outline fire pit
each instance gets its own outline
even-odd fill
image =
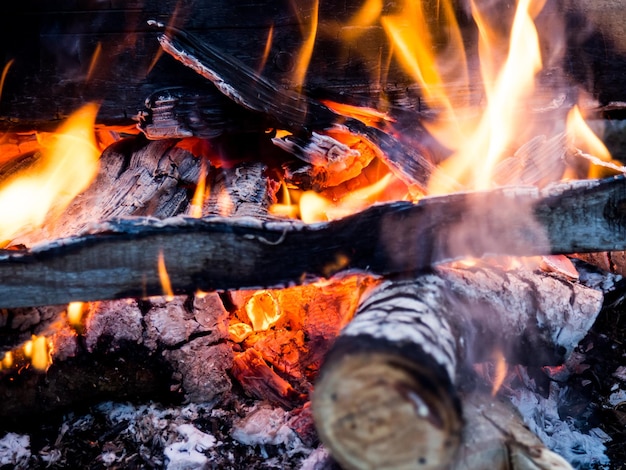
[[[503,15],[502,5],[367,1],[342,5],[249,5],[237,12],[225,5],[146,5],[78,10],[59,5],[32,5],[14,16],[26,29],[23,44],[9,46],[1,83],[0,115],[6,116],[0,185],[2,248],[0,259],[1,414],[6,434],[0,440],[0,463],[21,468],[84,466],[123,468],[572,468],[620,466],[622,383],[620,320],[610,319],[623,306],[626,236],[624,169],[591,129],[622,109],[607,78],[593,68],[575,73],[563,64],[598,54],[594,40],[600,32],[620,49],[610,23],[587,21],[584,35],[571,33],[585,13],[579,6],[521,1]],[[60,127],[52,124],[59,114],[68,116]],[[213,24],[225,30],[216,40]]]

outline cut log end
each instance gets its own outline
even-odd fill
[[[433,373],[417,363],[393,354],[377,353],[357,353],[345,355],[333,355],[333,368],[327,368],[316,384],[313,400],[314,416],[320,438],[343,467],[351,469],[417,468],[421,469],[442,468],[449,464],[459,444],[462,422],[458,406],[453,395],[441,392],[436,383],[423,379]]]

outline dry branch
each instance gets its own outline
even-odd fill
[[[340,463],[349,468],[442,468],[454,461],[461,438],[462,419],[456,387],[460,376],[473,362],[483,360],[495,351],[503,352],[511,363],[560,364],[584,336],[593,323],[602,305],[602,293],[573,283],[523,270],[506,272],[496,268],[457,270],[444,268],[413,280],[386,282],[375,288],[362,302],[353,321],[343,330],[327,356],[313,394],[313,410],[320,437]]]

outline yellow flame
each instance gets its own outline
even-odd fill
[[[81,302],[72,302],[68,304],[67,313],[69,324],[74,327],[80,326],[83,316],[85,303]]]
[[[312,223],[338,219],[358,212],[380,200],[382,194],[393,180],[393,175],[388,173],[371,185],[351,191],[337,201],[332,201],[313,191],[306,191],[300,196],[299,205],[300,219],[306,223]]]
[[[495,368],[492,387],[492,396],[495,396],[500,389],[507,375],[508,367],[506,360],[502,351],[498,349],[494,354],[495,364]]]
[[[51,346],[48,340],[43,336],[32,335],[32,338],[23,345],[22,349],[25,357],[29,358],[33,367],[39,370],[45,370],[52,364],[51,351]]]
[[[247,301],[245,308],[248,317],[252,324],[252,328],[255,332],[267,330],[278,321],[282,313],[278,302],[272,292],[267,290],[262,290],[254,293],[252,297]]]
[[[453,143],[456,153],[441,165],[440,170],[460,182],[475,189],[486,189],[490,186],[493,170],[500,159],[505,156],[521,127],[523,116],[520,111],[521,105],[534,89],[535,75],[542,67],[538,36],[532,17],[538,7],[532,4],[532,0],[519,0],[511,31],[508,54],[501,68],[495,73],[497,58],[490,56],[495,54],[492,48],[493,35],[475,4],[472,5],[479,32],[479,48],[481,63],[481,68],[487,101],[487,106],[475,130],[469,139]],[[429,189],[429,194],[440,194],[451,190],[444,185],[433,184]],[[444,179],[437,178],[432,180],[439,182]]]
[[[169,275],[166,268],[165,262],[164,255],[160,250],[158,258],[158,270],[159,278],[161,283],[162,289],[167,301],[171,301],[174,299],[174,295]]]
[[[438,1],[435,6],[436,11],[425,10],[428,5],[421,1],[404,0],[399,14],[381,17],[381,23],[391,42],[403,68],[421,85],[425,97],[430,100],[432,105],[441,108],[442,113],[453,115],[453,104],[443,85],[455,82],[467,87],[467,77],[465,53],[461,32],[457,22],[453,4],[448,0]],[[446,47],[436,51],[435,46],[434,28],[438,24],[444,24],[448,43]]]
[[[96,144],[93,130],[98,107],[94,104],[87,104],[71,115],[52,137],[44,142],[45,146],[41,151],[41,157],[35,167],[8,178],[0,187],[0,241],[7,241],[27,227],[35,227],[40,226],[51,209],[60,212],[82,191],[86,189],[97,173],[100,151]]]
[[[98,61],[100,57],[102,50],[102,46],[101,42],[98,42],[95,49],[90,62],[86,79],[87,82],[90,81],[94,74],[97,66]]]
[[[301,25],[304,33],[304,41],[300,49],[294,70],[293,80],[297,88],[301,88],[304,84],[306,75],[312,55],[317,34],[319,14],[319,1],[315,0],[311,12],[311,19],[308,25]]]
[[[567,121],[567,132],[574,146],[581,151],[594,157],[601,161],[620,165],[618,161],[613,160],[609,151],[601,140],[587,124],[578,106],[574,106],[568,114]],[[599,165],[590,165],[588,178],[598,178],[602,176],[602,167]]]
[[[1,362],[2,367],[6,369],[11,368],[14,362],[13,353],[14,352],[8,351],[10,352],[6,352]]]
[[[206,193],[206,160],[203,158],[201,158],[200,172],[197,185],[191,202],[190,209],[190,213],[191,217],[198,218],[202,218],[202,210],[205,197]]]
[[[1,99],[4,87],[4,82],[5,84],[6,77],[10,68],[13,64],[14,63],[14,59],[10,59],[5,65],[0,76],[0,99]]]
[[[345,41],[353,41],[357,39],[361,36],[364,29],[376,23],[381,15],[383,7],[383,0],[366,0],[360,9],[347,23],[342,30],[342,34]]]

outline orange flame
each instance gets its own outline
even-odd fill
[[[52,359],[51,354],[52,348],[50,343],[46,337],[32,335],[31,340],[26,342],[23,347],[23,352],[26,357],[29,358],[32,365],[35,369],[43,371],[47,370],[52,363]]]
[[[98,42],[95,49],[91,59],[86,78],[86,82],[90,81],[94,74],[102,51],[102,46],[101,42]]]
[[[14,59],[10,59],[5,65],[0,76],[0,99],[1,99],[5,81],[7,75],[10,68],[14,62]]]
[[[589,172],[587,176],[590,178],[598,178],[602,176],[603,169],[610,168],[616,171],[624,171],[621,167],[621,163],[612,159],[610,152],[601,140],[586,122],[578,106],[576,106],[570,110],[567,119],[567,131],[572,141],[573,146],[583,153],[592,163],[589,167]]]
[[[40,226],[51,209],[60,212],[82,191],[86,189],[97,173],[100,151],[96,145],[93,129],[98,108],[96,104],[87,104],[70,116],[54,135],[44,143],[44,147],[41,151],[41,157],[35,168],[15,175],[4,181],[0,187],[0,240],[8,241],[27,227]]]
[[[158,258],[158,270],[159,278],[161,283],[162,289],[167,301],[172,301],[174,298],[174,293],[172,289],[170,278],[165,265],[164,254],[160,250]]]
[[[201,158],[200,172],[197,185],[191,202],[190,209],[190,213],[191,217],[198,218],[202,218],[202,210],[205,197],[206,193],[206,176],[207,171],[206,166],[206,160],[203,158]]]
[[[271,25],[266,42],[261,62],[258,68],[259,73],[264,69],[270,54],[272,44],[273,40],[274,29],[274,25]]]
[[[520,111],[521,105],[534,91],[535,76],[542,66],[538,35],[532,18],[544,5],[540,2],[533,4],[532,0],[520,0],[514,17],[510,35],[508,55],[499,69],[496,54],[493,48],[494,33],[489,29],[486,19],[473,2],[473,12],[479,32],[479,51],[481,62],[481,70],[487,101],[487,107],[477,125],[472,131],[469,138],[445,142],[456,152],[438,169],[453,179],[475,189],[486,189],[490,186],[493,170],[500,159],[504,157],[522,126],[522,119],[526,118]],[[443,178],[434,178],[429,190],[429,194],[439,194],[449,192],[450,188],[440,184]],[[482,156],[482,161],[477,161],[476,155]],[[439,129],[433,128],[435,135]]]
[[[302,88],[312,55],[317,34],[319,14],[319,1],[315,0],[311,12],[311,19],[308,25],[301,24],[302,32],[303,30],[304,41],[300,49],[296,63],[293,76],[293,80],[297,88]],[[297,6],[293,5],[296,9],[297,12]]]

